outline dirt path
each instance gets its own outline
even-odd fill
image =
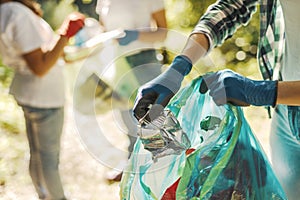
[[[104,174],[110,169],[97,161],[84,147],[79,136],[76,132],[76,128],[72,122],[70,112],[66,114],[68,117],[66,121],[65,130],[62,138],[61,161],[60,167],[62,180],[66,195],[71,200],[114,200],[119,199],[119,185],[116,183],[109,185],[104,178]],[[0,129],[0,200],[36,200],[37,198],[28,173],[28,168],[29,152],[27,140],[24,132],[17,134],[8,133]]]

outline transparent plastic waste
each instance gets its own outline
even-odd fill
[[[144,148],[152,153],[152,157],[155,162],[158,158],[174,154],[180,155],[182,152],[190,147],[190,142],[185,132],[181,128],[180,124],[171,111],[165,109],[160,116],[153,120],[154,121],[149,122],[144,119],[140,124],[138,130],[138,134],[143,144]]]

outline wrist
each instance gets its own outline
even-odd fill
[[[69,40],[69,37],[65,35],[60,35],[60,40],[66,42],[70,41]]]
[[[191,71],[192,67],[192,63],[190,59],[186,56],[182,55],[178,55],[180,56],[176,56],[172,63],[171,68],[177,71],[178,72],[183,76],[185,76]]]
[[[283,104],[293,106],[299,106],[300,104],[300,93],[296,91],[298,91],[300,87],[300,81],[280,81],[278,82],[277,95],[277,104]]]
[[[275,107],[277,105],[278,93],[278,86],[279,82],[277,79],[275,82],[275,92],[274,101],[272,105],[272,107]]]
[[[275,107],[277,99],[277,94],[278,82],[277,80],[275,81],[265,81],[265,87],[266,95],[265,99],[267,100],[267,104],[273,107]]]
[[[133,31],[133,38],[134,40],[138,40],[140,33],[139,31]]]
[[[136,30],[124,30],[125,36],[121,38],[118,40],[120,45],[123,46],[127,45],[134,41],[138,40],[139,36],[139,32]]]
[[[274,107],[276,104],[277,99],[277,95],[278,81],[254,81],[254,84],[252,89],[248,88],[249,97],[251,96],[255,98],[250,98],[250,103],[257,106],[270,106]],[[255,93],[255,95],[252,94]]]
[[[190,61],[187,57],[181,55],[176,57],[175,58],[169,68],[162,74],[158,77],[160,84],[165,87],[172,91],[175,94],[180,87],[185,75],[187,75],[190,71],[192,67],[192,65]]]

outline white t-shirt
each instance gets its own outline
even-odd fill
[[[62,68],[63,67],[58,64],[64,61],[59,62],[49,70],[47,74],[42,77],[35,76],[27,65],[22,55],[23,55],[39,48],[45,51],[51,49],[55,45],[57,38],[50,26],[41,18],[35,14],[28,8],[22,4],[17,2],[8,2],[0,5],[0,53],[4,64],[13,68],[15,73],[12,83],[10,87],[10,92],[19,104],[24,105],[42,108],[62,107],[64,103],[64,80]]]
[[[151,19],[152,21],[151,15],[156,12],[164,9],[164,0],[98,0],[96,8],[96,12],[98,13],[99,17],[103,23],[103,24],[107,31],[118,29],[125,29],[129,30],[147,28],[151,27]],[[154,46],[154,43],[150,43],[135,41],[128,45],[119,47],[120,53],[126,53],[137,50],[143,48],[150,48]]]
[[[300,10],[300,5],[298,0],[280,0],[282,6],[284,18],[285,30],[286,43],[285,44],[285,52],[283,60],[283,65],[281,71],[282,72],[283,80],[287,81],[296,80],[300,80],[300,34],[299,36],[300,30],[300,15],[299,8]]]

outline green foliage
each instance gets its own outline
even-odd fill
[[[167,11],[168,24],[171,28],[178,29],[192,29],[196,24],[209,5],[215,2],[214,0],[198,1],[200,0],[165,0]]]
[[[1,131],[5,130],[5,131],[10,133],[17,134],[21,132],[24,132],[25,127],[24,122],[25,124],[23,117],[21,108],[17,105],[14,99],[11,95],[8,95],[8,87],[9,86],[0,84],[0,100],[1,98],[0,105],[0,129]]]
[[[43,18],[49,23],[51,27],[55,30],[60,26],[66,16],[70,13],[74,11],[79,11],[89,17],[98,18],[98,17],[95,11],[97,0],[58,0],[54,1],[44,0],[39,0],[38,2],[40,3],[44,12]]]
[[[1,98],[0,105],[0,130],[4,130],[10,133],[12,133],[16,134],[20,132],[24,129],[24,121],[20,107],[18,107],[12,96],[8,95],[9,86],[11,82],[13,75],[13,69],[2,64],[1,55],[0,58],[0,100]]]
[[[256,58],[257,43],[259,35],[259,17],[258,12],[253,15],[251,22],[246,26],[240,27],[236,33],[221,46],[214,49],[209,55],[210,59],[213,63],[204,61],[200,61],[196,66],[199,74],[207,71],[218,70],[226,67],[236,71],[244,75],[249,75],[258,77],[258,70]],[[197,0],[165,0],[167,9],[168,28],[182,31],[189,34],[210,5],[216,1],[214,0],[201,1]],[[211,68],[213,64],[213,68]]]
[[[85,15],[93,18],[98,19],[98,15],[96,14],[95,7],[96,9],[97,0],[74,0],[74,4],[76,4],[80,12],[85,14]]]
[[[3,87],[8,87],[11,81],[13,74],[13,70],[10,68],[6,66],[2,63],[1,54],[0,56],[0,85],[5,86]]]
[[[54,30],[58,29],[67,15],[74,11],[76,11],[78,10],[77,6],[73,4],[74,0],[61,0],[59,1],[40,1],[41,5],[44,12],[43,18],[47,21]]]

